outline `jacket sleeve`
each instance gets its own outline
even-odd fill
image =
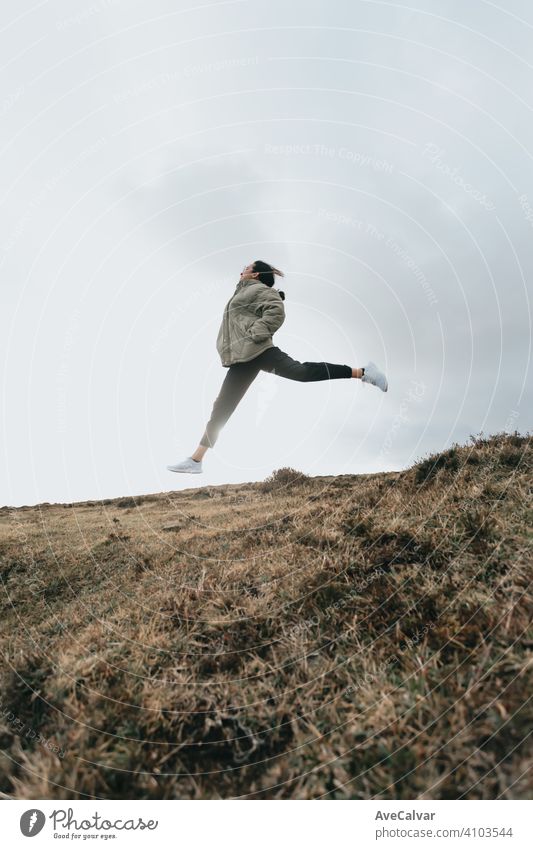
[[[254,342],[261,342],[266,340],[280,328],[285,319],[285,312],[283,302],[278,292],[268,287],[261,293],[257,309],[260,316],[251,326],[249,330],[250,335]]]

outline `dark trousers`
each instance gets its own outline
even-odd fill
[[[350,366],[319,362],[307,362],[301,363],[293,359],[277,347],[273,346],[248,362],[234,364],[229,367],[218,396],[214,403],[210,419],[200,442],[202,446],[213,447],[217,441],[219,433],[259,372],[266,371],[293,380],[304,382],[319,381],[352,377],[352,370]]]

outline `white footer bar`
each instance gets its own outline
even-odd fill
[[[52,801],[42,800],[22,801],[6,800],[0,807],[3,846],[26,846],[94,845],[101,846],[213,847],[217,849],[293,849],[327,849],[334,846],[353,847],[357,849],[373,846],[386,848],[407,846],[411,849],[478,846],[529,849],[532,845],[532,801],[417,801],[413,802],[381,801],[241,801],[115,800]],[[27,842],[34,837],[35,843]]]

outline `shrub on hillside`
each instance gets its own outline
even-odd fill
[[[435,481],[441,470],[455,475],[464,466],[484,466],[493,468],[498,465],[509,468],[519,468],[528,461],[531,439],[529,432],[521,436],[516,430],[513,434],[503,432],[484,438],[481,433],[479,436],[470,435],[471,446],[462,446],[456,443],[448,450],[430,455],[418,461],[414,466],[414,480],[417,485],[424,485]]]
[[[261,492],[272,492],[295,487],[310,480],[309,476],[290,467],[284,467],[272,472],[261,484]]]
[[[442,468],[455,473],[460,467],[460,460],[455,446],[447,451],[436,455],[434,454],[416,465],[415,480],[417,484],[427,483],[433,480],[437,474]]]

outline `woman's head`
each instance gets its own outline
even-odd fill
[[[270,264],[260,260],[256,260],[244,268],[240,277],[241,280],[252,279],[256,279],[260,282],[270,287],[274,286],[274,276],[277,275],[281,277],[284,276],[283,272],[279,270]]]

